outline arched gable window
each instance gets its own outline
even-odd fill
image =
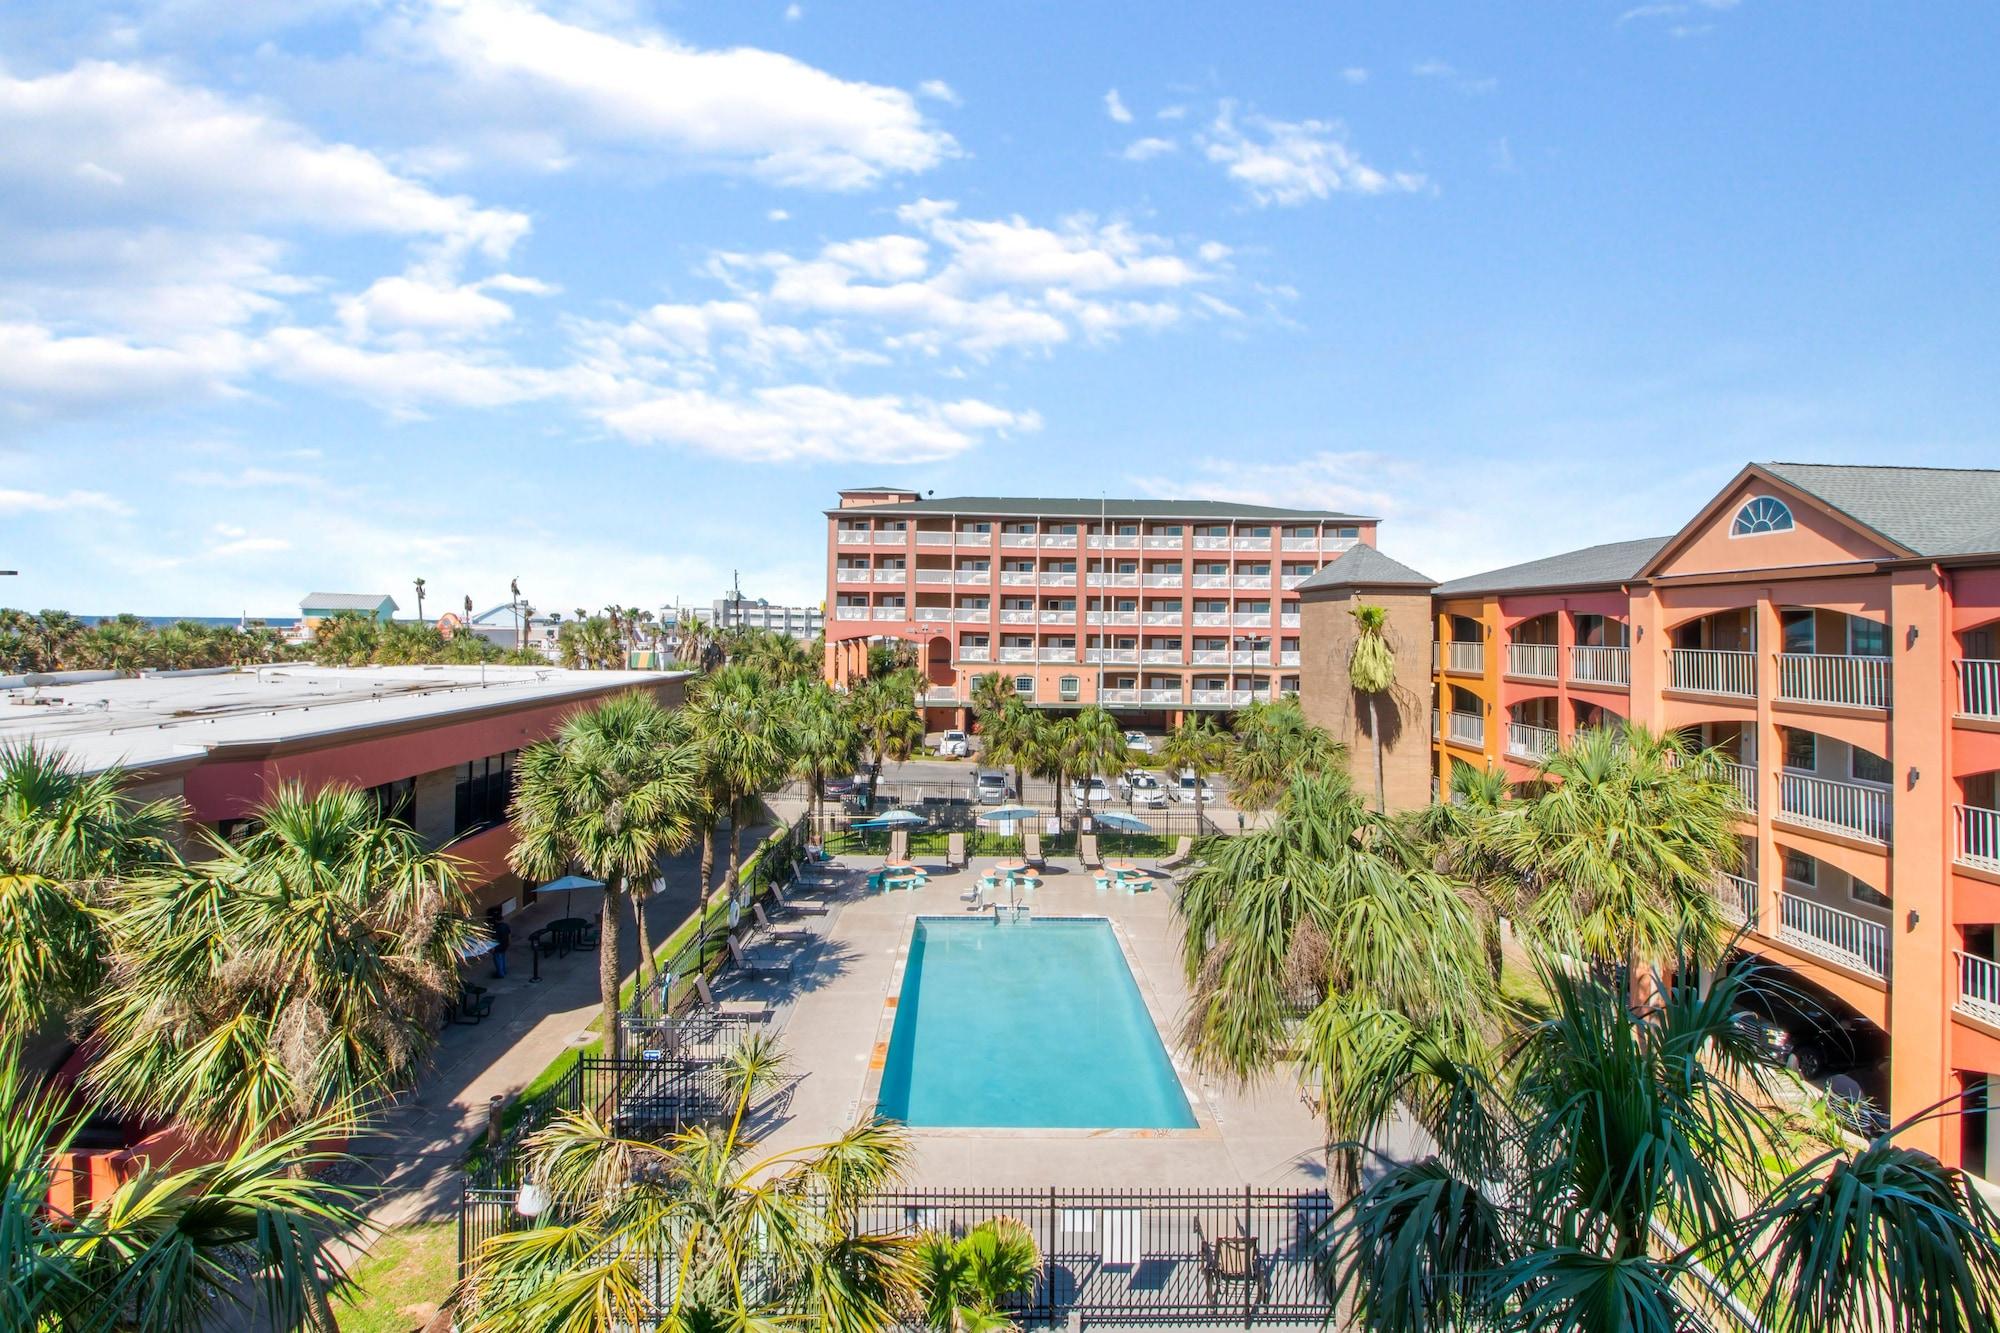
[[[1793,514],[1783,501],[1771,496],[1758,496],[1747,501],[1737,512],[1731,530],[1731,537],[1737,537],[1791,530],[1794,526]]]

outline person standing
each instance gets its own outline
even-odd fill
[[[494,941],[492,952],[495,978],[506,977],[506,954],[511,941],[511,927],[498,907],[489,910],[489,925]]]

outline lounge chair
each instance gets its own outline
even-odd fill
[[[1093,834],[1081,834],[1079,840],[1079,854],[1082,865],[1087,869],[1101,869],[1104,863],[1098,849],[1097,836]]]
[[[948,835],[947,864],[949,869],[956,871],[965,869],[968,864],[965,834],[955,832]]]
[[[738,934],[731,934],[725,939],[732,957],[738,967],[751,974],[788,975],[793,971],[794,963],[791,957],[760,950],[745,950]]]
[[[1100,1210],[1099,1255],[1101,1264],[1108,1268],[1136,1268],[1142,1259],[1142,1211],[1136,1208],[1107,1208]]]
[[[1257,1241],[1254,1236],[1243,1235],[1207,1238],[1198,1215],[1195,1221],[1195,1231],[1208,1301],[1211,1305],[1216,1304],[1220,1288],[1228,1284],[1241,1284],[1257,1301],[1268,1299],[1268,1281],[1262,1265]]]
[[[752,905],[753,918],[759,930],[765,938],[776,941],[785,941],[797,944],[807,943],[817,938],[813,931],[799,927],[783,928],[773,923],[760,900]]]
[[[792,896],[781,886],[772,885],[772,895],[780,908],[795,915],[826,915],[830,909],[829,905],[823,900],[806,895]]]
[[[1183,835],[1178,838],[1174,853],[1158,862],[1159,869],[1171,870],[1185,864],[1191,859],[1193,839],[1187,835]]]
[[[702,1008],[721,1017],[735,1017],[758,1021],[767,1021],[771,1013],[771,1007],[768,1002],[756,999],[726,1000],[717,1001],[705,976],[697,975],[692,981]]]
[[[1029,832],[1023,835],[1023,859],[1026,863],[1039,869],[1045,864],[1039,833]]]

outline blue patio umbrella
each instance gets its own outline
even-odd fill
[[[1112,811],[1091,816],[1101,825],[1124,834],[1152,832],[1152,828],[1146,821],[1125,813]]]
[[[892,810],[881,815],[850,825],[852,829],[870,831],[920,825],[928,822],[925,817],[906,810]]]
[[[1040,814],[1039,810],[1023,806],[1003,806],[990,811],[983,812],[978,815],[978,821],[1014,822],[1019,820],[1035,818]]]
[[[537,891],[537,895],[550,893],[559,890],[565,894],[564,914],[566,918],[573,915],[570,909],[570,895],[577,890],[601,890],[605,887],[602,881],[578,875],[568,875],[541,886]]]

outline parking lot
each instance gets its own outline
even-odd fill
[[[877,787],[885,806],[891,798],[905,804],[935,799],[964,799],[976,804],[999,804],[992,798],[982,802],[974,789],[975,776],[985,767],[975,760],[924,758],[884,764]],[[1236,828],[1239,820],[1225,779],[1211,774],[1206,779],[1211,796],[1204,796],[1203,813],[1224,832]],[[1054,785],[1050,781],[1024,775],[1025,791],[1014,791],[1007,801],[1046,810],[1054,808]],[[1093,808],[1115,809],[1145,817],[1148,809],[1141,800],[1131,798],[1118,784],[1119,773],[1098,775],[1107,779],[1109,801],[1093,802]],[[1192,803],[1178,800],[1164,766],[1135,753],[1135,767],[1150,773],[1168,789],[1166,810],[1192,812]],[[1067,789],[1062,803],[1066,812],[1076,804]],[[1012,770],[1005,772],[1008,789],[1015,785]],[[1245,816],[1245,825],[1258,823],[1255,813]]]

